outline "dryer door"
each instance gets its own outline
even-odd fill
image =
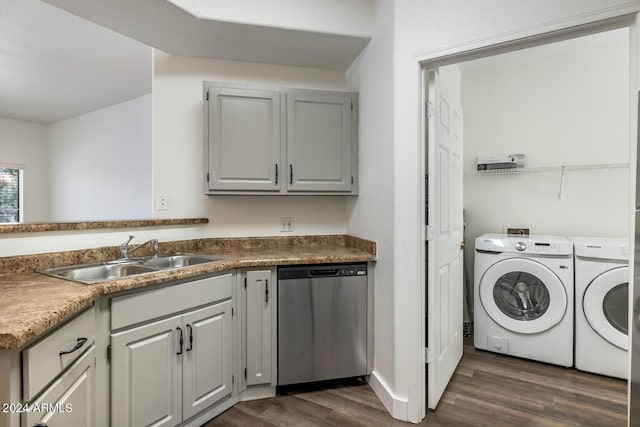
[[[583,297],[583,311],[590,326],[600,336],[611,344],[624,350],[628,350],[628,290],[629,268],[625,266],[612,269],[605,272],[596,277],[588,286]]]
[[[530,334],[543,332],[557,325],[565,315],[567,308],[567,296],[565,288],[561,280],[547,267],[533,260],[520,258],[512,258],[497,262],[488,268],[480,280],[479,289],[480,300],[484,309],[494,322],[506,329],[517,333]]]

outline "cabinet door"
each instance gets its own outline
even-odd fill
[[[183,419],[187,420],[203,409],[232,393],[232,346],[232,303],[230,300],[185,314],[183,320],[185,327],[185,352],[183,356]]]
[[[23,414],[22,427],[30,427],[38,423],[43,423],[50,427],[83,427],[95,425],[95,389],[94,375],[95,369],[95,347],[92,346],[57,380],[40,395],[31,405],[35,410]]]
[[[208,131],[208,190],[278,191],[281,173],[280,166],[280,95],[278,91],[242,89],[210,86],[209,90]]]
[[[180,350],[179,338],[182,327],[181,315],[121,332],[112,335],[111,397],[112,407],[112,425],[124,427],[159,426],[174,426],[180,424],[182,420],[181,406],[182,402],[181,364],[183,359],[177,354]]]
[[[271,283],[271,270],[262,270],[260,271],[247,271],[246,276],[247,281],[246,300],[246,322],[247,326],[246,337],[246,351],[247,385],[264,384],[270,383],[272,378],[272,358],[272,309],[273,283]]]
[[[349,192],[352,188],[352,115],[353,95],[348,93],[325,93],[302,91],[288,91],[287,96],[287,191],[328,191]]]

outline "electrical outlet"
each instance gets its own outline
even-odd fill
[[[292,217],[282,217],[280,218],[281,226],[281,232],[293,232],[294,230],[294,218]]]
[[[166,194],[158,194],[157,199],[157,209],[160,210],[167,210],[169,209],[168,202],[168,195]]]

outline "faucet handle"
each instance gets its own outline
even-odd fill
[[[127,258],[128,256],[128,246],[131,241],[136,237],[130,234],[128,240],[121,245],[121,250],[122,258]]]

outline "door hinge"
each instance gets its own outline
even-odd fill
[[[434,240],[434,229],[432,225],[427,225],[425,228],[425,238],[427,241],[431,241]]]
[[[434,116],[435,112],[435,107],[433,103],[434,102],[428,101],[425,106],[426,115],[428,118],[432,118]]]
[[[112,346],[109,344],[107,347],[107,360],[111,360],[112,356]]]
[[[425,363],[432,363],[433,361],[433,352],[427,347],[425,347],[425,353],[424,355],[425,359]]]

